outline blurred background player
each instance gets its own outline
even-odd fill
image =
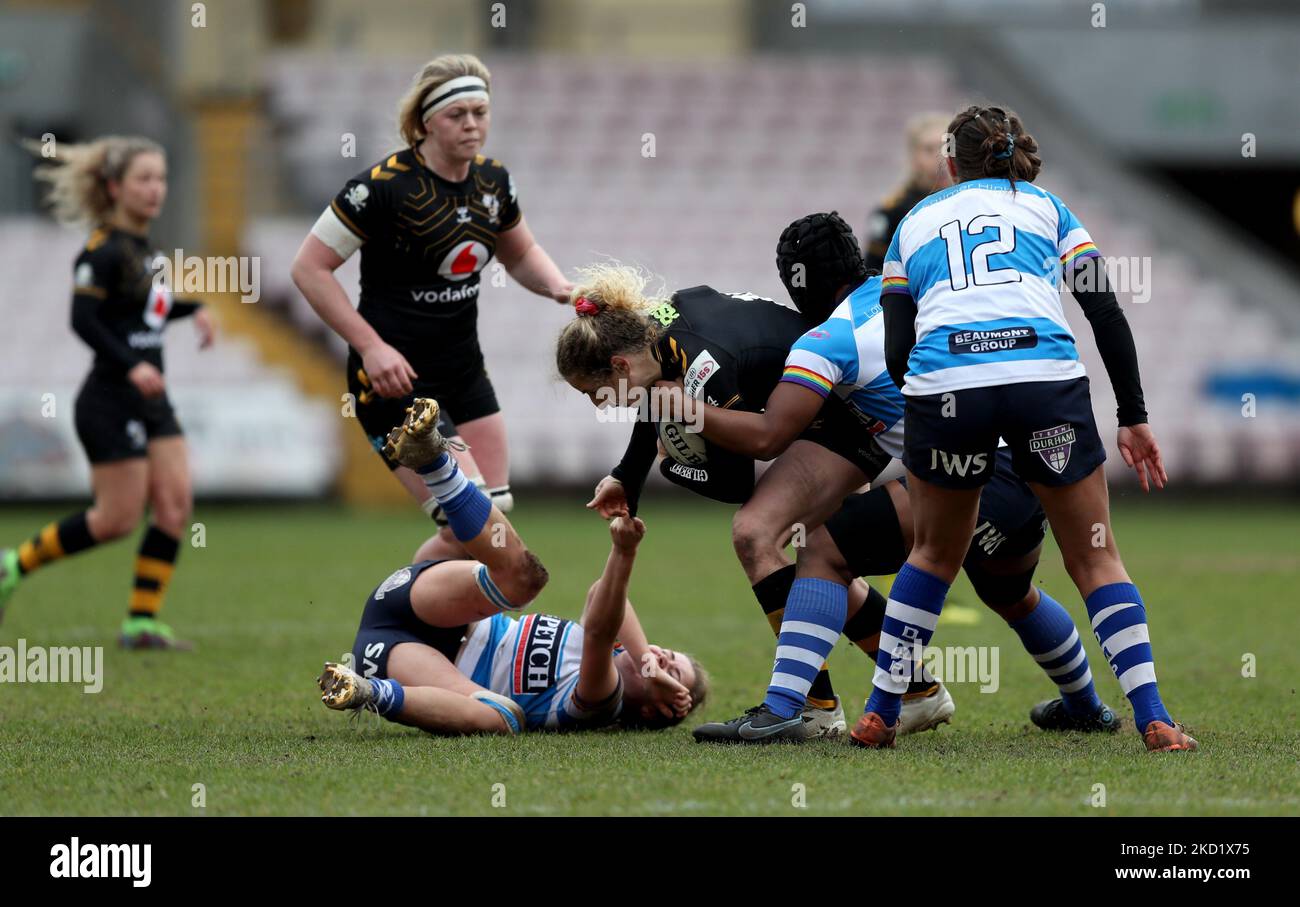
[[[778,632],[796,568],[785,551],[797,528],[804,533],[820,525],[848,493],[874,478],[891,458],[838,398],[832,398],[779,459],[755,482],[756,458],[772,459],[761,452],[734,453],[703,438],[689,422],[682,395],[737,411],[756,411],[780,380],[787,351],[806,326],[799,312],[752,294],[725,294],[706,286],[687,288],[664,298],[647,289],[647,276],[635,267],[600,265],[583,269],[575,291],[577,317],[559,334],[556,367],[565,380],[599,407],[626,405],[641,407],[623,460],[598,484],[590,507],[607,519],[625,510],[635,515],[644,483],[662,442],[668,453],[659,466],[666,479],[714,500],[741,505],[732,520],[733,547],[772,630]],[[836,736],[848,728],[824,664],[810,681],[797,739]],[[850,608],[883,612],[884,599],[860,581],[852,585]],[[674,404],[662,407],[632,396],[664,380],[672,384],[659,390],[663,401],[676,390]],[[932,725],[932,715],[909,710],[904,722],[910,731]],[[939,688],[931,681],[922,685],[930,693]]]
[[[941,112],[929,112],[916,115],[909,120],[906,129],[906,173],[902,184],[869,215],[864,236],[864,258],[868,268],[877,271],[881,269],[888,245],[900,221],[923,198],[952,184],[943,162],[942,151],[945,132],[950,116]]]
[[[477,321],[481,273],[494,255],[519,284],[540,295],[567,303],[569,284],[531,232],[519,208],[514,181],[501,162],[481,155],[491,120],[489,71],[476,56],[464,54],[440,56],[423,67],[399,107],[399,130],[404,147],[349,181],[319,218],[291,265],[294,282],[322,319],[350,345],[346,373],[358,420],[380,456],[385,433],[416,395],[438,397],[444,408],[442,430],[472,448],[457,454],[467,474],[484,484],[504,512],[512,509],[506,430],[479,343]],[[361,295],[356,310],[333,272],[357,251],[361,252]],[[402,485],[437,520],[436,504],[416,475],[383,457]],[[445,529],[418,550],[416,559],[461,556],[453,536]]]
[[[46,564],[132,533],[148,506],[151,519],[139,547],[128,613],[118,638],[124,648],[185,648],[158,618],[193,504],[186,444],[167,393],[163,371],[162,334],[168,321],[194,315],[203,347],[212,344],[213,324],[198,303],[174,299],[165,281],[157,279],[148,229],[161,212],[167,195],[167,170],[164,149],[147,138],[110,136],[83,145],[60,145],[51,163],[38,168],[35,175],[49,185],[48,201],[60,223],[92,226],[90,237],[75,263],[71,323],[74,331],[94,352],[94,363],[75,401],[76,433],[91,465],[93,507],[51,523],[17,548],[0,551],[0,616],[20,579]]]
[[[904,400],[885,369],[879,276],[867,276],[849,226],[833,213],[811,215],[789,225],[778,242],[778,270],[801,310],[830,316],[798,339],[790,350],[783,377],[760,412],[748,413],[705,406],[700,423],[705,437],[740,454],[778,454],[812,423],[827,398],[841,396],[876,431],[887,429],[876,416],[883,406],[901,409]],[[841,633],[868,641],[862,648],[876,658],[886,609],[878,592],[856,613],[851,607],[849,588],[860,576],[890,576],[902,566],[913,543],[912,519],[904,484],[895,479],[847,499],[797,552],[797,572],[784,613],[771,680],[764,702],[734,720],[700,725],[693,734],[700,742],[761,743],[801,734],[798,718],[814,671]],[[1032,583],[1045,536],[1043,511],[1027,485],[1012,471],[1010,455],[1000,452],[963,565],[981,601],[1005,619],[1060,692],[1059,698],[1038,704],[1030,713],[1033,723],[1048,730],[1116,731],[1120,722],[1098,698],[1080,637],[1066,609]],[[955,708],[947,691],[937,683],[919,692],[915,689],[924,678],[910,677],[899,728],[911,729],[918,711],[934,724],[948,719]]]
[[[1042,166],[1037,143],[1016,115],[1002,108],[971,106],[950,121],[954,155],[946,161],[955,186],[924,201],[901,222],[886,256],[882,293],[887,369],[906,397],[905,461],[915,537],[913,548],[891,588],[873,692],[851,738],[866,747],[892,746],[901,694],[914,646],[928,646],[949,587],[966,556],[978,517],[982,489],[993,476],[1000,437],[1007,441],[1016,472],[1028,482],[1047,514],[1068,572],[1084,599],[1094,632],[1134,711],[1135,722],[1149,751],[1196,750],[1197,742],[1172,720],[1159,695],[1143,600],[1124,568],[1111,528],[1104,449],[1096,427],[1087,378],[1061,305],[1061,281],[1070,288],[1090,324],[1117,399],[1118,448],[1144,491],[1167,483],[1161,454],[1147,417],[1133,335],[1105,276],[1104,264],[1087,230],[1059,198],[1032,185]]]
[[[455,536],[475,560],[422,561],[396,571],[369,597],[354,644],[353,659],[360,672],[328,662],[319,682],[324,704],[335,709],[371,708],[388,719],[439,733],[517,733],[532,729],[577,730],[618,723],[627,727],[663,728],[677,724],[707,696],[707,676],[691,656],[649,644],[626,595],[637,549],[646,529],[642,521],[624,513],[611,520],[612,547],[604,571],[590,589],[581,620],[576,622],[541,613],[515,619],[505,615],[528,606],[547,583],[547,572],[488,497],[464,476],[437,429],[438,403],[418,397],[404,423],[390,433],[384,447],[388,456],[416,472],[443,506]]]

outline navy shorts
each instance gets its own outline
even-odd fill
[[[981,495],[977,525],[964,565],[969,569],[1000,558],[1018,557],[1033,552],[1044,540],[1046,519],[1038,500],[1026,484],[1013,470],[1011,453],[1005,447],[996,453],[993,475]],[[839,510],[826,521],[826,528],[852,572],[858,576],[882,576],[895,573],[902,567],[908,555],[896,510],[885,486],[847,497]]]
[[[969,489],[983,486],[993,478],[999,437],[1006,440],[1015,470],[1025,481],[1060,487],[1076,483],[1092,473],[1107,458],[1093,416],[1087,377],[1064,381],[1032,382],[972,388],[921,396],[907,396],[905,407],[905,464],[910,472],[929,482],[946,488]]]
[[[353,668],[364,677],[386,678],[388,658],[396,645],[407,642],[419,643],[434,648],[454,663],[469,625],[450,627],[435,627],[425,623],[415,614],[410,601],[410,591],[417,577],[425,570],[444,561],[440,560],[425,560],[397,570],[377,587],[367,600],[352,650]]]

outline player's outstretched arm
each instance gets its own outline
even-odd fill
[[[584,637],[579,679],[576,690],[580,699],[587,702],[599,702],[608,698],[617,688],[618,676],[611,653],[624,622],[627,604],[627,593],[637,548],[645,532],[645,525],[639,518],[620,516],[610,522],[612,546],[601,576],[590,593],[582,619]]]
[[[1108,281],[1103,258],[1091,255],[1066,273],[1064,280],[1092,327],[1097,346],[1117,400],[1118,447],[1127,465],[1136,470],[1142,491],[1149,491],[1151,485],[1162,489],[1168,480],[1158,444],[1149,424],[1141,382],[1136,345],[1125,315]]]
[[[498,259],[514,279],[522,286],[539,295],[546,296],[561,304],[568,304],[573,286],[565,277],[541,245],[537,243],[525,220],[521,217],[517,225],[498,235],[496,249]]]
[[[695,401],[694,408],[699,415],[698,422],[700,432],[706,440],[739,454],[759,460],[771,460],[783,453],[810,425],[823,405],[824,398],[814,391],[793,383],[781,382],[773,391],[762,413],[753,413],[729,409]],[[683,387],[676,382],[659,382],[656,386],[675,393]]]

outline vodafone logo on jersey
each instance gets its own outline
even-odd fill
[[[172,307],[173,299],[170,291],[166,286],[155,284],[151,286],[143,316],[143,320],[147,326],[156,331],[161,330],[166,322]]]
[[[469,239],[454,246],[439,265],[438,272],[443,278],[455,281],[464,280],[481,271],[491,257],[491,253],[483,243]]]

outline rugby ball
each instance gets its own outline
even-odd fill
[[[658,427],[660,442],[668,456],[676,462],[688,466],[701,466],[707,463],[706,442],[702,435],[695,431],[688,430],[687,426],[680,422],[659,422]]]

